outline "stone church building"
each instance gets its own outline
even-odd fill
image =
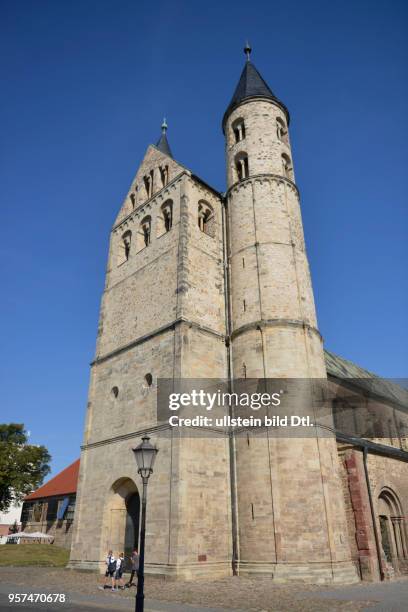
[[[106,550],[127,551],[138,545],[140,480],[132,451],[146,431],[159,449],[155,470],[149,482],[146,547],[146,572],[175,580],[248,574],[270,576],[276,581],[343,582],[389,578],[408,569],[408,543],[406,521],[408,510],[408,456],[402,410],[407,396],[377,379],[375,401],[393,427],[388,431],[367,431],[366,435],[337,431],[337,435],[297,438],[216,436],[188,438],[157,421],[156,403],[157,379],[195,378],[324,379],[342,396],[354,420],[362,414],[360,399],[367,396],[366,382],[374,375],[324,350],[317,324],[314,299],[306,251],[289,134],[289,113],[252,64],[247,46],[247,58],[237,86],[222,121],[226,153],[227,191],[220,193],[172,157],[164,122],[159,142],[149,146],[111,230],[106,280],[101,306],[95,357],[92,366],[69,567],[103,571]],[[344,412],[333,406],[336,430]]]

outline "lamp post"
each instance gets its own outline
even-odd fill
[[[143,485],[140,543],[139,565],[135,612],[144,612],[144,562],[145,540],[146,507],[147,497],[147,488],[148,480],[153,471],[153,467],[158,451],[156,447],[151,444],[149,436],[146,435],[142,437],[142,442],[136,448],[132,449],[134,453],[138,468],[138,472],[141,476]]]

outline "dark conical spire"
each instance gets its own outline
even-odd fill
[[[163,153],[167,155],[172,158],[173,158],[173,156],[168,142],[166,133],[167,131],[168,125],[167,127],[166,119],[164,117],[163,122],[161,127],[162,129],[162,133],[156,145],[157,148]]]
[[[226,119],[231,112],[245,100],[252,98],[268,98],[275,101],[284,111],[289,123],[289,115],[288,111],[282,102],[276,97],[262,77],[250,59],[250,55],[252,50],[248,42],[247,42],[244,49],[247,58],[238,83],[232,98],[223,118],[223,127],[224,129]]]

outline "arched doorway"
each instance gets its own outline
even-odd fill
[[[395,492],[388,488],[384,488],[381,492],[378,498],[378,510],[381,540],[383,552],[387,563],[391,565],[395,572],[399,572],[406,567],[408,558],[407,537],[404,516],[400,502]]]
[[[112,550],[114,554],[124,552],[126,561],[125,569],[129,569],[128,557],[133,549],[138,547],[140,516],[140,496],[136,485],[132,479],[128,478],[122,478],[115,481],[110,490],[105,508],[104,527],[103,532],[101,558],[104,558],[107,550]]]
[[[126,518],[125,533],[124,550],[126,562],[126,569],[130,569],[129,557],[134,549],[138,549],[140,515],[140,498],[138,492],[130,494],[126,499]]]

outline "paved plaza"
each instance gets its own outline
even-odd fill
[[[278,585],[269,579],[229,578],[210,582],[169,582],[146,578],[146,612],[287,612],[334,612],[339,611],[404,612],[408,609],[408,580],[400,580],[379,584],[363,584],[348,586],[330,587]],[[134,609],[135,588],[116,593],[100,590],[101,578],[93,574],[62,569],[30,567],[0,567],[0,610],[40,610],[69,612],[78,610],[84,612],[102,610],[130,611]],[[12,603],[8,601],[8,593],[65,593],[67,602],[54,604]]]

